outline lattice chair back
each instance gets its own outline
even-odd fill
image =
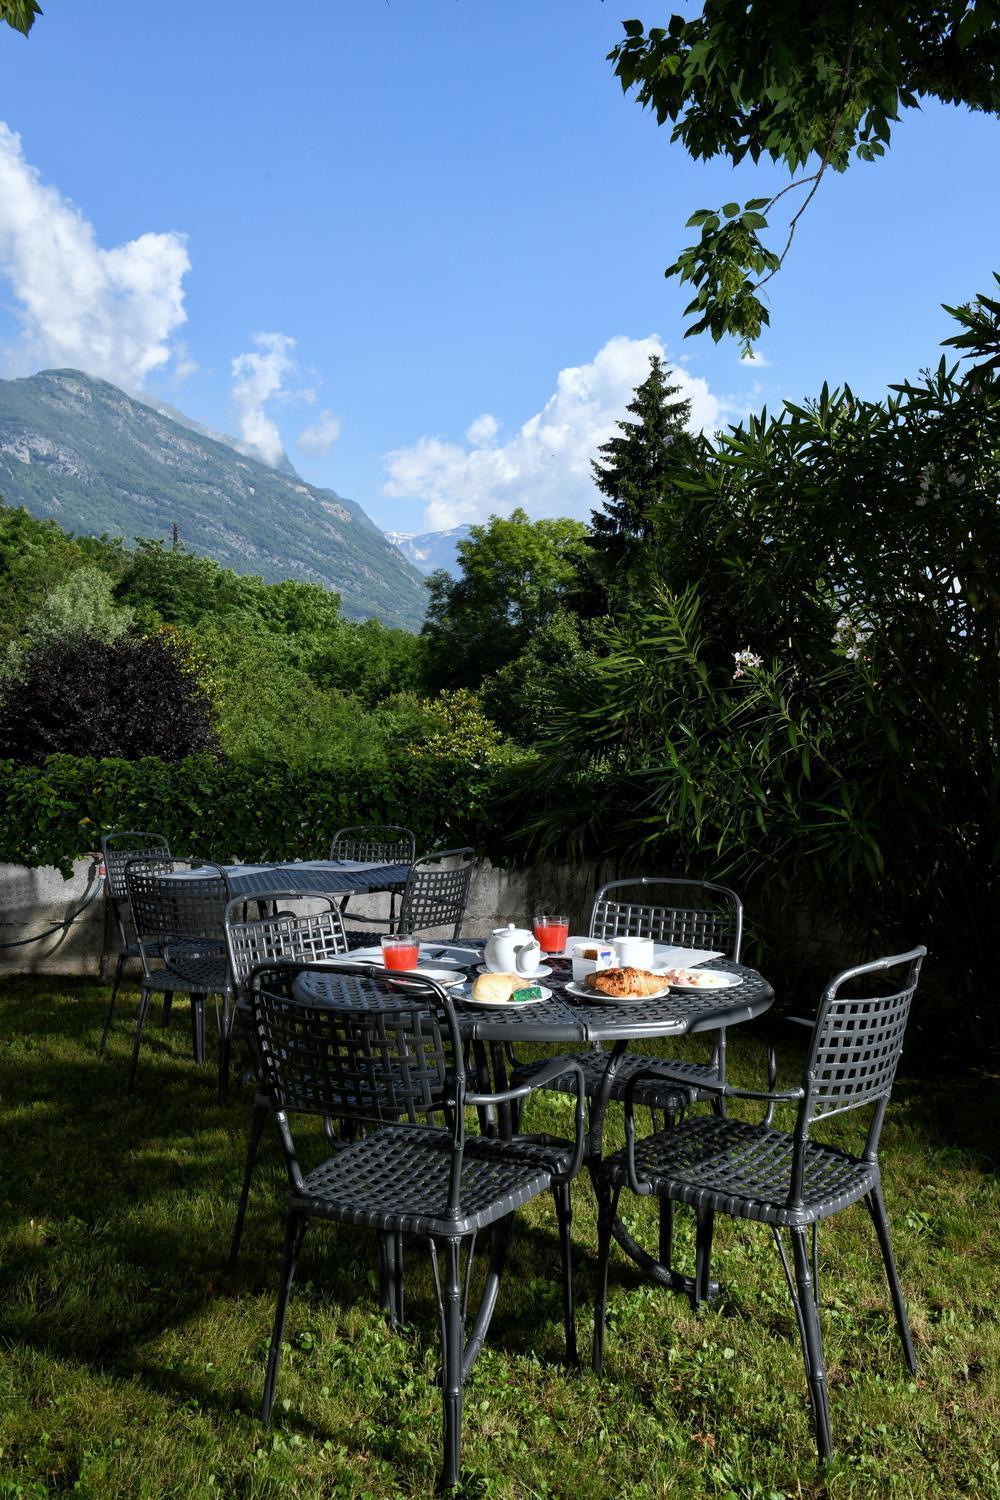
[[[289,963],[255,969],[249,981],[254,1037],[260,1061],[262,1080],[282,1128],[281,1111],[353,1118],[361,1123],[404,1128],[424,1123],[431,1112],[444,1110],[451,1124],[454,1150],[453,1203],[457,1211],[461,1158],[464,1141],[463,1107],[465,1084],[461,1042],[452,1004],[443,990],[422,976],[409,976],[404,983],[367,969]],[[298,982],[304,973],[328,974],[337,987],[337,1000],[314,1004],[299,996]]]
[[[605,940],[625,936],[648,937],[663,944],[720,951],[733,961],[739,961],[742,936],[743,907],[739,896],[729,888],[711,882],[671,877],[637,877],[608,883],[597,892],[592,910],[589,936]]]
[[[289,961],[316,963],[347,952],[348,946],[338,905],[333,897],[278,891],[256,894],[254,900],[273,903],[277,909],[274,915],[250,919],[245,916],[246,902],[242,897],[229,901],[224,914],[224,927],[231,974],[237,993],[243,995],[246,981],[252,970],[268,962]],[[302,911],[302,907],[321,906],[320,910]]]
[[[471,882],[475,853],[470,847],[433,852],[421,857],[411,868],[403,894],[396,930],[405,933],[451,926],[453,939],[458,938],[465,913]]]
[[[145,965],[147,961],[146,945],[154,941],[162,948],[171,938],[186,940],[203,938],[220,942],[223,936],[224,912],[231,897],[225,873],[218,865],[206,864],[194,868],[186,861],[170,861],[171,870],[163,870],[161,860],[148,861],[143,855],[131,858],[126,866],[126,883],[131,914]]]
[[[889,1099],[903,1045],[904,1035],[926,948],[921,946],[908,952],[851,968],[836,976],[823,993],[814,1026],[804,1081],[805,1092],[800,1111],[800,1127],[803,1133],[817,1120],[875,1103],[876,1107],[865,1152],[866,1159],[874,1160],[886,1104]],[[872,980],[883,976],[888,993],[859,998],[855,989],[868,990]]]
[[[164,872],[172,868],[172,858],[168,840],[163,836],[155,833],[142,831],[122,831],[106,835],[102,840],[102,853],[104,862],[107,893],[113,902],[127,905],[128,896],[125,880],[125,869],[129,860],[141,855],[151,861],[159,860]]]
[[[333,836],[330,853],[330,860],[348,860],[378,862],[411,866],[414,862],[416,846],[415,834],[410,830],[399,825],[359,825],[340,829]]]

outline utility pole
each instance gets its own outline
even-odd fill
[[[177,550],[180,544],[180,536],[178,523],[175,520],[172,524],[172,550]]]

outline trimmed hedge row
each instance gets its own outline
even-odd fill
[[[52,865],[69,875],[73,859],[99,847],[102,834],[118,829],[148,829],[164,833],[177,853],[227,861],[234,858],[253,861],[325,857],[334,830],[353,823],[395,822],[413,828],[420,850],[469,843],[496,861],[504,857],[503,815],[497,811],[511,770],[510,763],[473,764],[468,759],[402,754],[379,769],[376,782],[370,770],[350,765],[300,769],[273,762],[233,762],[199,755],[171,764],[152,758],[133,761],[52,756],[41,767],[0,761],[0,861],[35,867]]]

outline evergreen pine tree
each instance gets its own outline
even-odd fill
[[[620,435],[613,437],[599,449],[602,461],[592,461],[595,484],[606,498],[603,508],[592,513],[592,545],[605,575],[627,568],[653,533],[652,509],[670,487],[669,475],[691,452],[694,445],[686,429],[691,407],[689,399],[674,400],[681,387],[668,383],[671,373],[655,353],[650,360],[650,372],[626,410],[637,419],[619,421]]]

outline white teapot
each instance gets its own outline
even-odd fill
[[[533,934],[525,929],[518,929],[511,923],[505,927],[494,929],[486,944],[484,958],[486,967],[489,971],[497,973],[510,973],[517,972],[517,949],[533,942]],[[531,973],[538,967],[537,961],[532,967]]]

